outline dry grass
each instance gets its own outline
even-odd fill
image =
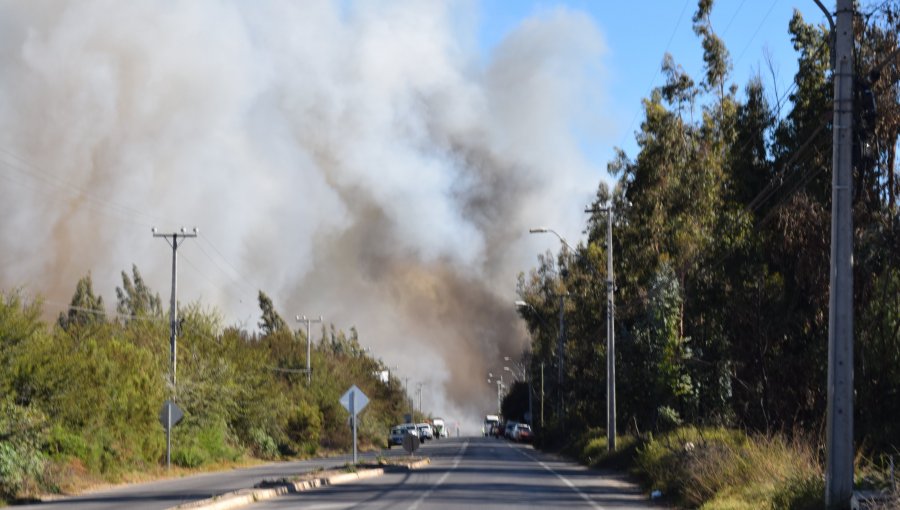
[[[778,508],[806,508],[822,495],[817,486],[822,474],[812,444],[799,441],[788,441],[781,437],[749,436],[737,430],[682,428],[645,444],[639,451],[636,463],[639,472],[650,480],[654,489],[660,489],[678,504],[691,508],[718,509],[748,509],[773,508],[780,497]]]

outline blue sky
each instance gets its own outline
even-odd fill
[[[698,0],[641,0],[630,2],[575,0],[484,0],[480,2],[481,16],[478,36],[481,53],[486,56],[508,34],[526,19],[541,16],[558,8],[587,13],[605,39],[608,48],[602,66],[605,72],[596,87],[604,90],[606,102],[593,113],[603,117],[603,132],[580,131],[579,136],[584,151],[593,164],[603,169],[612,156],[614,146],[622,146],[631,157],[637,152],[633,134],[639,127],[641,119],[641,99],[663,82],[659,67],[667,50],[695,81],[699,81],[702,71],[702,47],[691,27]],[[777,92],[780,96],[790,87],[796,68],[796,57],[788,32],[788,25],[794,9],[798,9],[808,22],[821,23],[825,17],[812,0],[720,0],[714,3],[712,15],[713,28],[724,41],[730,53],[733,67],[731,81],[739,87],[739,96],[743,98],[743,89],[751,76],[760,73],[770,98]],[[775,70],[774,79],[766,63],[766,54],[770,54]]]

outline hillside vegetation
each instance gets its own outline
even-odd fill
[[[160,297],[147,288],[136,267],[131,276],[123,272],[123,286],[118,289],[117,316],[106,318],[101,297],[94,295],[90,275],[78,282],[70,310],[51,325],[42,320],[42,304],[15,291],[0,294],[0,434],[0,502],[67,488],[77,477],[110,482],[135,473],[153,473],[165,466],[165,433],[159,418],[164,402],[173,395],[170,380],[169,321],[160,304]],[[402,418],[407,400],[396,377],[384,384],[378,374],[386,368],[363,351],[353,328],[349,336],[327,324],[313,337],[311,386],[306,383],[306,331],[292,331],[275,311],[270,298],[260,292],[261,318],[258,334],[223,325],[217,313],[193,304],[179,308],[179,325],[176,400],[185,417],[173,430],[172,462],[176,467],[197,468],[251,458],[268,459],[303,456],[349,449],[352,439],[346,410],[339,403],[340,396],[354,383],[371,399],[358,424],[362,446],[383,446],[389,426]]]

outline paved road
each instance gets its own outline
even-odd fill
[[[654,508],[639,490],[619,476],[605,475],[536,451],[529,447],[491,438],[467,438],[428,443],[420,451],[433,460],[429,467],[410,472],[395,472],[345,485],[327,487],[277,498],[249,506],[247,510],[284,510],[291,509],[318,510],[363,509],[441,510],[460,509],[468,510],[509,509],[528,507],[571,509],[579,508],[604,510]]]
[[[199,500],[232,491],[252,487],[263,479],[272,479],[290,476],[311,471],[319,467],[327,468],[342,466],[351,460],[351,455],[325,459],[316,459],[305,461],[275,463],[223,472],[205,474],[138,484],[127,485],[70,498],[36,504],[11,507],[11,510],[110,510],[126,508],[130,510],[163,510],[186,502]],[[378,453],[388,456],[406,454],[400,447]],[[374,459],[376,453],[359,454],[361,460]]]

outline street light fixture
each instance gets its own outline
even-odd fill
[[[560,241],[564,245],[571,251],[574,253],[576,251],[559,233],[552,229],[545,227],[538,227],[529,229],[529,233],[533,234],[544,233],[550,233],[556,236]]]

